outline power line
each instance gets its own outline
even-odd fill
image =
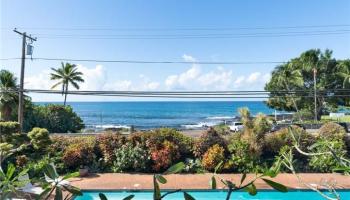
[[[350,27],[350,24],[328,24],[324,25],[303,25],[289,26],[285,26],[257,27],[190,27],[192,28],[184,27],[162,28],[142,28],[138,27],[134,28],[130,27],[121,28],[105,27],[18,27],[18,28],[30,30],[53,30],[58,31],[56,30],[71,31],[208,31],[243,30],[259,30],[282,29],[294,29],[317,28],[327,28],[346,27]],[[13,28],[0,28],[3,30],[8,30]]]
[[[195,61],[191,62],[187,61],[157,61],[135,60],[115,60],[93,59],[83,59],[61,58],[55,58],[36,57],[32,58],[26,58],[32,60],[51,61],[72,62],[88,62],[109,63],[114,63],[145,64],[192,64],[213,65],[223,65],[244,64],[280,64],[285,63],[287,62],[279,61],[240,61],[242,62],[236,61],[238,62],[228,61],[217,62],[211,61]],[[0,60],[6,61],[13,60],[17,60],[21,58],[0,58]]]
[[[348,29],[345,29],[341,30],[326,30],[308,31],[278,32],[271,32],[249,33],[219,33],[221,34],[215,33],[216,34],[211,33],[201,34],[145,34],[112,34],[114,35],[108,34],[101,34],[95,35],[97,34],[90,35],[92,34],[59,34],[36,34],[37,36],[48,37],[207,37],[214,36],[212,37],[229,36],[247,36],[245,35],[252,36],[267,35],[271,35],[278,34],[276,35],[285,34],[296,34],[317,33],[330,33],[345,32],[349,32],[350,30]]]
[[[311,36],[334,35],[338,35],[349,34],[350,30],[345,30],[341,31],[317,32],[309,33],[311,32],[289,33],[264,34],[246,34],[224,35],[192,35],[164,36],[151,36],[153,35],[145,36],[108,36],[92,37],[90,36],[88,37],[76,35],[58,36],[60,35],[54,36],[56,35],[50,36],[42,36],[39,38],[46,39],[70,39],[101,40],[130,40],[134,39],[139,40],[165,40],[170,39],[168,40],[179,39],[224,39],[247,38],[261,38],[268,37],[266,38],[272,37],[270,38],[288,37]]]

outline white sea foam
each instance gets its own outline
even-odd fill
[[[112,129],[114,128],[119,129],[123,128],[128,129],[130,129],[130,127],[125,125],[118,125],[106,124],[104,125],[96,125],[95,128],[100,129]]]
[[[185,128],[186,129],[196,129],[208,127],[214,126],[219,124],[219,122],[200,122],[196,124],[181,125],[181,127]]]
[[[207,117],[207,119],[212,120],[222,120],[233,119],[236,117],[234,116],[214,116],[210,117]]]

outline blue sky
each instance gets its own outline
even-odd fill
[[[350,57],[350,34],[277,37],[267,37],[180,39],[90,39],[64,38],[46,38],[55,35],[109,35],[149,35],[222,34],[240,34],[299,31],[349,30],[350,26],[344,27],[301,29],[247,29],[217,30],[221,28],[237,28],[248,27],[252,28],[271,27],[333,25],[350,25],[350,0],[291,0],[287,1],[271,0],[210,1],[196,0],[151,0],[147,1],[137,0],[133,1],[127,0],[122,1],[58,0],[54,1],[40,0],[25,1],[15,0],[1,0],[1,37],[0,58],[11,58],[20,56],[21,39],[11,30],[16,27],[37,37],[38,41],[34,43],[35,48],[33,57],[122,60],[225,61],[284,61],[297,56],[302,52],[311,48],[332,49],[335,57],[341,59]],[[86,83],[81,86],[85,90],[261,90],[275,64],[203,65],[179,64],[174,65],[76,62],[85,74]],[[48,78],[49,68],[61,66],[59,61],[27,61],[25,88],[48,89],[52,83]],[[0,61],[0,67],[8,69],[19,75],[20,61]],[[61,101],[63,97],[52,95],[32,95],[34,101]],[[69,96],[68,100],[74,101],[91,100],[129,100],[125,99]],[[180,29],[207,28],[216,30],[181,30]],[[81,30],[81,29],[112,29],[114,30]],[[62,28],[75,28],[79,30],[67,30]]]

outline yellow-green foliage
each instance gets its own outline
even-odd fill
[[[319,136],[321,139],[330,140],[343,140],[346,134],[346,132],[344,128],[338,124],[331,122],[327,122],[329,123],[325,123],[319,130]]]
[[[221,146],[217,144],[215,144],[207,150],[203,156],[202,160],[202,164],[205,169],[211,171],[215,169],[215,168],[220,162],[225,160],[225,149]]]
[[[43,149],[47,147],[51,142],[49,135],[49,133],[47,130],[47,129],[35,127],[28,134],[29,139],[30,137],[30,141],[34,148],[37,149]]]
[[[18,122],[6,121],[8,122],[0,122],[0,134],[2,137],[5,137],[15,133],[18,133],[19,131],[19,127],[20,127]],[[3,139],[5,138],[1,138]]]

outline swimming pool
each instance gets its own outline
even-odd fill
[[[258,192],[257,196],[251,196],[245,192],[240,192],[242,191],[232,193],[231,199],[240,200],[292,200],[296,199],[319,200],[324,200],[321,196],[315,192],[307,190],[293,190],[286,193],[282,193],[275,191],[263,190]],[[131,194],[135,194],[134,200],[151,200],[153,193],[150,191],[103,191],[109,200],[120,200],[127,196]],[[186,191],[190,194],[197,200],[224,200],[226,196],[226,192],[222,191]],[[83,196],[77,197],[76,200],[100,200],[98,195],[100,191],[83,191]],[[183,193],[177,193],[171,194],[164,198],[166,200],[183,200]],[[350,199],[350,190],[341,190],[337,192],[340,194],[341,198],[345,200]]]

